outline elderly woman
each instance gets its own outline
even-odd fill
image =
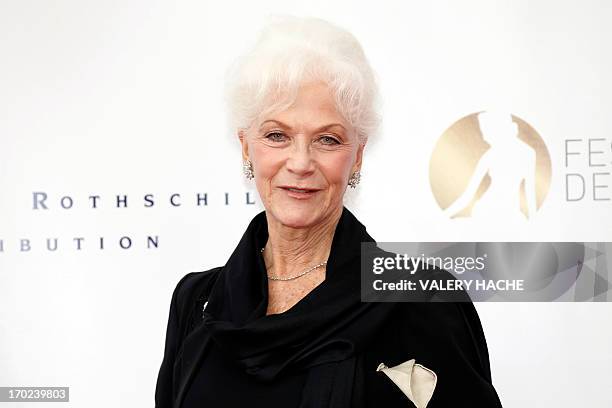
[[[364,149],[369,136],[375,132],[379,121],[376,109],[377,92],[373,73],[358,41],[346,31],[319,19],[285,17],[268,24],[252,51],[234,65],[228,80],[228,97],[231,122],[242,145],[243,167],[247,180],[253,178],[265,210],[254,217],[225,266],[185,275],[176,286],[171,302],[164,356],[158,376],[155,399],[157,408],[184,407],[464,407],[501,407],[491,380],[486,343],[476,311],[471,303],[418,303],[360,302],[360,242],[375,242],[357,218],[342,204],[346,188],[358,186]]]

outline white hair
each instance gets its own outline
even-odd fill
[[[233,63],[226,75],[226,100],[228,107],[228,123],[231,131],[248,128],[258,117],[288,108],[294,103],[300,86],[311,81],[323,81],[332,90],[338,111],[355,130],[361,143],[365,143],[368,137],[377,132],[380,122],[378,110],[378,89],[374,74],[360,44],[354,36],[346,30],[319,18],[278,15],[270,17],[252,49]]]

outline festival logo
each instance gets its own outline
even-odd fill
[[[479,219],[500,219],[524,221],[533,217],[544,201],[550,188],[551,178],[551,162],[549,152],[543,140],[534,128],[522,119],[509,113],[494,111],[483,111],[470,114],[460,119],[447,129],[438,140],[431,157],[429,170],[430,186],[438,204],[450,218],[461,217],[471,217]]]

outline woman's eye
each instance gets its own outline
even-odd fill
[[[268,133],[265,137],[270,140],[274,142],[282,142],[285,140],[285,136],[283,133],[277,132],[270,132],[272,133]]]
[[[323,136],[319,139],[323,144],[330,145],[338,144],[340,143],[336,138],[329,136]]]

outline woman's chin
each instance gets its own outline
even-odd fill
[[[294,228],[303,228],[310,227],[317,224],[317,220],[321,219],[319,208],[307,206],[303,206],[284,206],[273,211],[274,216],[283,226]]]

